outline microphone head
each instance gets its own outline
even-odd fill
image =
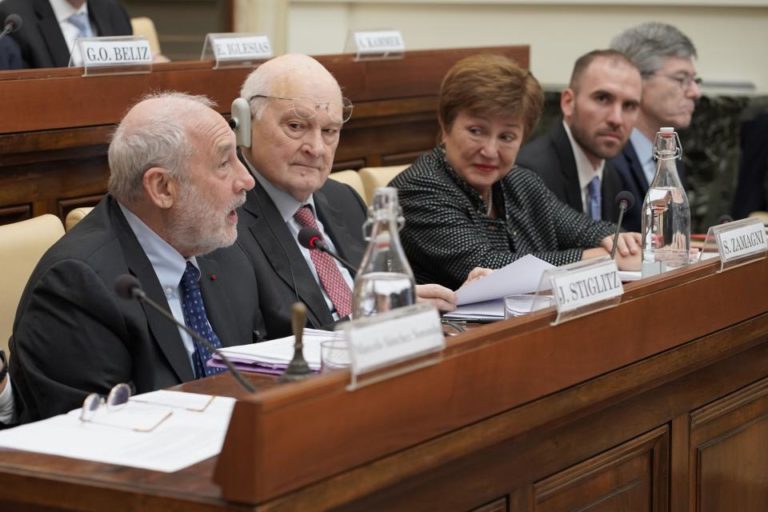
[[[317,249],[323,246],[323,238],[321,233],[317,229],[309,227],[303,227],[299,232],[297,237],[300,245],[311,250],[313,249]]]
[[[121,298],[131,300],[144,294],[140,283],[138,279],[132,275],[128,274],[122,274],[115,280],[114,289],[117,295]]]
[[[616,196],[615,201],[617,205],[621,206],[623,202],[625,209],[631,209],[635,202],[635,198],[631,192],[625,190],[620,192]]]
[[[10,14],[5,18],[4,25],[6,27],[11,27],[8,33],[12,33],[20,29],[22,25],[22,18],[17,14]]]
[[[731,222],[734,220],[733,217],[727,214],[722,214],[718,219],[717,225],[722,224],[723,224]]]

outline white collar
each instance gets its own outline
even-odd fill
[[[66,0],[50,0],[50,4],[53,10],[55,16],[58,22],[61,23],[66,20],[75,13],[84,12],[87,16],[88,12],[88,5],[86,1],[79,9],[73,8],[71,4]]]

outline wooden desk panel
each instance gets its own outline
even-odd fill
[[[764,493],[742,491],[764,477],[761,447],[767,442],[768,392],[768,298],[762,291],[768,275],[768,260],[717,274],[714,261],[630,285],[620,306],[552,328],[550,311],[482,327],[451,339],[442,361],[433,366],[351,392],[345,391],[346,372],[321,375],[296,385],[263,387],[255,396],[240,396],[222,455],[172,475],[0,450],[0,506],[65,507],[70,510],[256,510],[260,511],[367,510],[487,510],[539,511],[584,509],[602,504],[612,510],[696,510],[703,498],[710,507],[725,495],[741,510],[763,512],[768,506]],[[227,375],[186,384],[191,391],[233,391],[234,383]],[[757,456],[754,464],[743,465],[730,479],[719,478],[718,469]]]
[[[79,69],[47,69],[0,73],[0,95],[3,99],[3,114],[0,118],[0,224],[47,213],[63,216],[72,208],[93,205],[105,191],[108,172],[106,153],[110,134],[128,107],[150,91],[174,90],[207,95],[217,102],[219,111],[226,115],[250,69],[232,69],[212,70],[210,61],[158,64],[150,74],[81,78]],[[436,99],[442,77],[452,64],[463,57],[480,52],[500,53],[515,59],[523,66],[528,66],[529,50],[527,46],[508,46],[407,52],[402,60],[355,62],[350,55],[323,56],[317,57],[337,78],[345,93],[355,104],[353,118],[344,128],[334,168],[339,169],[406,163],[435,144],[437,131]]]

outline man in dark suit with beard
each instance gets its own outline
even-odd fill
[[[578,211],[583,212],[595,220],[618,222],[618,209],[614,198],[622,189],[621,179],[615,169],[606,161],[619,153],[626,142],[638,116],[641,94],[641,79],[639,71],[626,57],[614,50],[595,50],[580,57],[575,63],[569,86],[561,94],[562,120],[557,120],[548,132],[522,147],[516,164],[534,171],[541,176],[547,186],[559,199]]]
[[[69,65],[71,53],[77,37],[94,36],[123,36],[132,34],[130,19],[127,13],[117,0],[48,0],[5,0],[0,3],[0,20],[12,13],[18,14],[23,20],[21,28],[11,35],[21,49],[22,67],[33,68],[64,67]]]
[[[191,338],[154,310],[139,302],[119,298],[114,291],[116,278],[129,273],[141,282],[146,295],[217,346],[246,344],[258,339],[263,328],[253,267],[235,243],[237,232],[237,208],[245,201],[245,193],[255,182],[237,158],[235,138],[225,120],[211,108],[208,99],[173,92],[146,98],[131,109],[119,125],[109,148],[110,173],[109,194],[76,227],[61,238],[43,257],[32,274],[18,306],[11,342],[10,374],[19,422],[38,420],[79,407],[90,392],[106,396],[114,385],[127,382],[137,394],[175,385],[215,372],[206,365],[209,353],[196,347]]]

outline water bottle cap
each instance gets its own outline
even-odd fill
[[[665,137],[670,137],[675,133],[675,129],[672,127],[661,127],[660,129],[660,133]]]

